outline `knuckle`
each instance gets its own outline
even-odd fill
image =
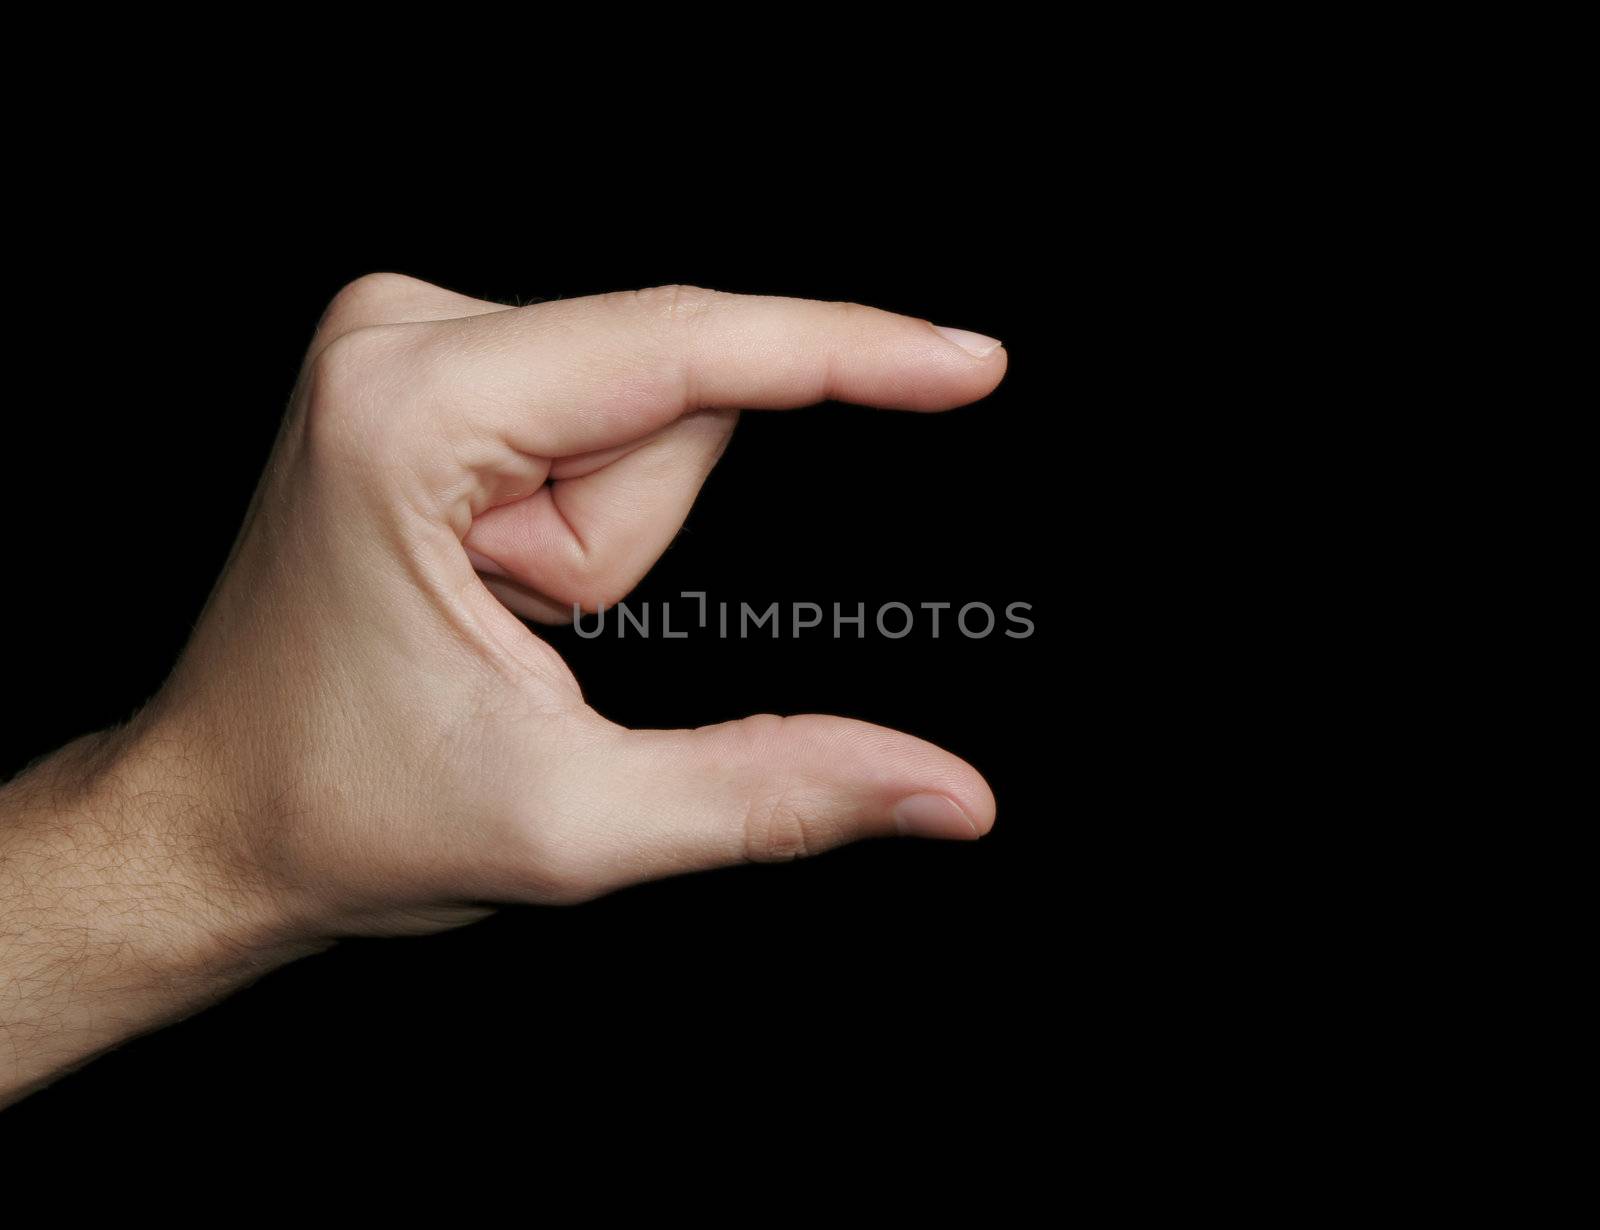
[[[709,311],[717,297],[717,292],[696,286],[681,284],[667,284],[633,292],[636,302],[652,317],[676,324],[693,321]]]
[[[320,327],[321,333],[339,335],[364,326],[384,323],[395,305],[405,297],[426,284],[405,275],[385,272],[363,274],[340,289],[326,307]]]
[[[842,324],[849,326],[861,321],[866,316],[872,313],[873,309],[859,303],[847,300],[826,301],[825,306],[838,320]]]
[[[758,795],[751,803],[745,818],[745,855],[750,862],[784,862],[807,856],[811,851],[810,838],[804,813],[786,791]]]
[[[744,719],[728,728],[735,742],[728,748],[727,763],[736,776],[750,775],[752,782],[745,811],[743,832],[745,857],[752,862],[781,862],[807,856],[817,848],[816,838],[803,795],[793,780],[771,778],[769,766],[773,747],[784,738],[792,719],[772,714],[761,714]]]
[[[395,367],[410,338],[403,328],[396,326],[368,326],[341,335],[320,350],[311,361],[307,378],[306,429],[313,441],[339,440],[370,434],[367,429],[392,417],[391,396],[395,382]]]
[[[848,826],[842,824],[826,781],[809,773],[785,751],[817,735],[815,715],[784,716],[761,713],[724,726],[720,731],[719,772],[739,790],[743,811],[743,851],[746,861],[763,863],[787,861],[814,856],[849,839]]]
[[[398,350],[398,340],[392,327],[372,326],[342,334],[318,351],[310,365],[310,389],[314,405],[339,404],[359,397],[380,381],[382,372],[392,361]]]
[[[757,757],[788,728],[794,719],[771,713],[763,713],[746,717],[731,726],[744,744],[747,752]]]

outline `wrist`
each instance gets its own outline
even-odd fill
[[[226,807],[192,758],[136,722],[127,728],[81,738],[0,788],[0,1025],[10,1052],[0,1056],[0,1103],[129,1037],[196,1011],[222,994],[313,948],[296,939],[277,917],[270,897],[231,866],[227,842],[218,838],[219,809]]]
[[[126,727],[99,735],[78,798],[78,815],[93,818],[119,868],[118,881],[152,895],[151,943],[161,951],[161,963],[181,973],[228,972],[234,966],[266,968],[319,946],[287,904],[291,895],[272,879],[260,851],[261,819],[231,762],[216,754],[223,744],[152,713],[142,714]]]

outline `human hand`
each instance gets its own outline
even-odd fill
[[[994,823],[993,795],[972,767],[922,740],[845,718],[760,716],[696,730],[626,731],[588,709],[566,664],[516,616],[551,622],[622,599],[671,541],[742,409],[794,408],[829,399],[917,411],[945,410],[986,396],[1005,373],[1005,351],[991,340],[859,306],[665,288],[508,309],[395,275],[375,275],[346,287],[320,322],[281,433],[232,557],[171,680],[135,722],[85,749],[45,802],[32,801],[4,833],[13,850],[46,848],[70,909],[92,911],[66,851],[33,839],[26,816],[92,814],[115,854],[93,879],[162,880],[160,915],[145,942],[192,975],[191,1000],[216,994],[202,970],[220,948],[239,954],[231,980],[343,935],[423,932],[470,920],[495,903],[573,903],[645,879],[745,860],[787,859],[872,835],[977,838]],[[146,1028],[164,1012],[158,995],[128,1018]]]

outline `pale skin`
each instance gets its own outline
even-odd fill
[[[994,824],[995,801],[982,776],[959,758],[914,737],[842,717],[764,715],[695,730],[625,730],[588,709],[566,663],[523,621],[556,622],[622,599],[669,545],[743,409],[791,409],[830,399],[905,411],[944,411],[985,397],[1005,374],[1006,351],[991,339],[866,307],[666,287],[509,309],[396,275],[371,275],[340,292],[317,329],[282,431],[233,554],[170,680],[128,726],[82,738],[0,789],[0,1106],[128,1038],[191,1013],[276,966],[350,936],[418,934],[465,924],[501,904],[573,904],[639,881],[737,862],[787,859],[876,835],[976,840]]]

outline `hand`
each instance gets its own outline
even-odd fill
[[[15,1081],[31,1080],[286,959],[343,935],[419,932],[466,922],[497,902],[574,903],[636,881],[744,860],[786,859],[877,834],[976,839],[993,824],[994,800],[982,777],[956,757],[913,737],[843,718],[762,716],[696,730],[626,731],[589,710],[562,659],[516,616],[551,622],[621,600],[669,544],[743,409],[783,409],[831,399],[923,412],[949,409],[987,395],[1005,372],[1006,354],[992,340],[855,305],[737,296],[675,286],[508,310],[394,275],[373,275],[341,291],[319,326],[276,447],[229,563],[171,680],[134,723],[76,747],[0,795],[0,890],[31,903],[0,921],[0,968],[18,989],[0,996],[0,1021],[28,1035]],[[167,972],[164,989],[124,999],[119,1025],[83,1025],[65,1047],[38,1022],[39,963],[56,958],[40,936],[69,916],[108,940],[103,973],[79,972],[78,986],[126,985],[130,957]],[[56,1003],[57,1023],[89,1015]]]

